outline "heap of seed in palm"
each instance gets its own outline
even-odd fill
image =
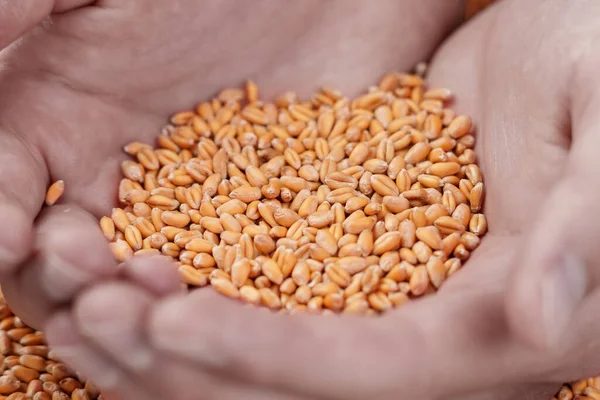
[[[210,102],[201,103],[196,110],[176,113],[157,140],[157,147],[133,142],[124,148],[135,160],[123,162],[119,198],[123,206],[101,221],[102,228],[119,262],[138,254],[164,254],[175,259],[183,283],[191,287],[213,286],[219,293],[276,309],[366,313],[380,312],[436,290],[451,275],[461,268],[487,229],[485,216],[480,213],[484,188],[473,150],[472,120],[447,108],[452,93],[445,89],[425,89],[420,76],[389,74],[366,94],[352,101],[333,90],[324,89],[303,103],[292,93],[286,93],[270,104],[258,100],[258,88],[250,81],[244,90],[226,89]],[[0,308],[0,347],[3,375],[0,379],[0,400],[102,399],[97,390],[58,361],[46,347],[42,334],[26,326],[5,305]],[[596,377],[563,385],[552,400],[600,400],[600,380]],[[48,206],[57,201],[65,187],[60,180],[49,189]]]
[[[443,88],[426,89],[420,76],[392,73],[362,95],[352,100],[333,90],[323,88],[308,101],[301,100],[293,93],[285,93],[272,102],[260,101],[256,84],[250,82],[243,89],[225,89],[210,101],[199,104],[196,109],[175,113],[153,146],[137,142],[124,146],[131,159],[123,162],[118,198],[123,205],[101,220],[101,226],[118,261],[124,261],[136,254],[164,254],[175,259],[182,281],[193,288],[210,285],[224,295],[276,309],[366,313],[381,312],[437,290],[447,278],[459,270],[480,241],[488,226],[481,211],[484,186],[473,148],[475,142],[471,119],[448,108],[451,92]]]

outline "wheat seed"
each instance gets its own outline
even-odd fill
[[[65,189],[65,183],[63,180],[58,180],[51,184],[46,193],[45,200],[45,204],[48,206],[52,206],[61,198],[64,193]]]
[[[446,106],[453,94],[446,88],[425,88],[421,76],[391,73],[375,88],[353,100],[332,89],[323,89],[307,102],[290,92],[270,103],[259,100],[258,86],[250,81],[244,89],[224,89],[212,100],[173,115],[154,147],[135,141],[124,148],[133,157],[120,165],[124,176],[118,188],[122,205],[100,221],[102,230],[119,262],[137,255],[162,253],[173,258],[183,282],[189,287],[212,286],[218,293],[275,309],[358,313],[367,315],[399,306],[413,298],[435,292],[451,275],[460,270],[488,228],[483,214],[484,184],[474,151],[473,123],[468,116],[457,116]]]

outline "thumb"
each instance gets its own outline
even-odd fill
[[[383,316],[370,318],[345,315],[324,316],[299,313],[293,315],[277,314],[265,309],[242,305],[208,290],[197,290],[186,296],[167,298],[156,304],[148,313],[147,337],[152,347],[199,368],[257,387],[264,387],[309,398],[348,399],[394,399],[398,398],[441,399],[523,381],[539,363],[533,351],[522,351],[523,345],[514,345],[507,333],[503,309],[506,264],[512,257],[515,239],[489,236],[470,262],[469,270],[459,274],[439,293],[408,304]]]
[[[42,155],[32,149],[14,135],[0,131],[0,227],[0,274],[4,278],[15,271],[16,267],[31,254],[34,239],[33,224],[42,204],[48,179],[48,173]]]
[[[358,317],[320,316],[307,313],[294,315],[276,314],[267,309],[244,306],[211,291],[197,290],[185,297],[172,297],[158,304],[150,314],[148,333],[150,342],[155,348],[201,366],[207,370],[226,374],[229,379],[257,387],[269,388],[310,398],[322,397],[333,398],[367,398],[370,393],[388,390],[389,375],[380,373],[383,365],[386,371],[394,371],[387,365],[393,361],[389,349],[380,343],[390,343],[391,331],[378,328],[376,324]],[[419,339],[408,324],[402,335],[415,341]],[[356,382],[360,382],[360,393],[356,392]]]
[[[593,372],[600,364],[596,359],[595,366],[588,363],[594,353],[590,347],[598,345],[597,336],[600,332],[600,319],[594,318],[600,305],[600,248],[600,225],[596,211],[600,202],[600,166],[597,161],[598,132],[600,121],[582,118],[577,124],[564,176],[552,192],[543,207],[529,237],[525,242],[518,261],[511,274],[512,280],[506,303],[507,316],[513,331],[527,342],[544,351],[569,352],[569,359],[573,359],[575,371],[579,374]]]
[[[93,2],[90,0],[38,0],[28,1],[0,0],[0,50],[4,48],[19,38],[37,25],[53,12],[63,12],[80,7]]]

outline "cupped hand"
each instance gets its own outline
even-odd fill
[[[490,221],[490,233],[515,241],[503,251],[513,254],[494,286],[503,286],[504,298],[495,303],[495,314],[502,322],[501,328],[486,337],[504,337],[505,345],[497,347],[498,353],[487,351],[487,359],[473,365],[473,379],[480,379],[487,366],[498,383],[523,389],[520,395],[507,398],[547,399],[547,395],[535,393],[539,384],[551,385],[597,375],[600,371],[600,363],[597,356],[600,325],[597,319],[599,271],[596,241],[600,234],[593,212],[600,197],[600,187],[594,149],[600,144],[600,118],[596,110],[600,104],[600,80],[595,68],[600,60],[600,52],[594,44],[600,33],[600,28],[595,17],[600,10],[599,3],[592,1],[569,3],[562,0],[522,2],[503,1],[453,37],[436,56],[431,78],[433,82],[458,82],[457,97],[466,101],[457,108],[473,112],[479,122],[479,152],[487,184],[486,213]],[[480,326],[486,326],[492,315],[480,314]],[[599,398],[600,392],[588,388],[590,398]]]
[[[260,84],[266,96],[296,88],[302,95],[325,83],[357,91],[398,65],[405,69],[427,56],[460,19],[460,1],[447,1],[441,9],[435,0],[415,4],[409,1],[381,1],[376,8],[359,1],[280,3],[261,1],[252,2],[144,1],[37,0],[33,1],[0,1],[0,49],[17,39],[0,54],[0,266],[1,285],[12,308],[28,323],[39,328],[57,306],[67,304],[81,289],[91,283],[116,276],[118,269],[98,228],[97,219],[115,206],[123,144],[135,140],[152,142],[170,112],[190,107],[222,88],[252,78]],[[66,193],[58,205],[40,211],[47,185],[58,178],[66,182]],[[430,17],[434,7],[440,17]]]
[[[202,289],[188,296],[164,295],[134,284],[115,281],[94,287],[80,297],[72,313],[59,314],[49,326],[49,338],[72,364],[107,387],[117,388],[126,399],[174,398],[318,399],[520,399],[547,400],[561,382],[597,373],[600,368],[596,355],[598,326],[596,285],[597,225],[594,211],[600,195],[594,153],[598,145],[600,84],[595,68],[600,56],[593,43],[600,33],[594,17],[600,10],[595,1],[581,1],[576,4],[558,0],[522,2],[505,0],[459,31],[441,49],[431,65],[430,82],[455,89],[458,110],[473,115],[477,124],[478,150],[487,188],[486,212],[490,231],[463,271],[451,277],[438,294],[409,304],[380,318],[362,318],[276,314],[242,305]],[[106,375],[93,374],[92,368],[99,366]]]

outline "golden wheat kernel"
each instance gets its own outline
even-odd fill
[[[45,204],[48,206],[52,206],[61,198],[64,193],[65,189],[65,182],[62,180],[58,180],[51,184],[46,193],[45,200]]]
[[[125,149],[136,159],[123,164],[124,179],[119,186],[119,199],[128,206],[100,224],[117,257],[124,259],[141,244],[143,251],[158,251],[179,259],[181,278],[191,286],[204,286],[211,280],[218,291],[257,304],[294,311],[301,309],[369,314],[405,303],[408,292],[419,296],[434,291],[445,278],[459,269],[488,227],[484,215],[479,213],[483,198],[483,184],[473,151],[474,139],[468,117],[458,116],[443,105],[452,95],[447,89],[425,89],[421,76],[390,73],[379,86],[352,101],[327,88],[303,103],[292,92],[278,98],[275,103],[258,101],[258,87],[250,81],[244,89],[224,89],[215,99],[202,102],[195,111],[178,113],[157,143],[157,149],[136,142]],[[427,285],[417,279],[423,268],[428,275]],[[355,301],[347,303],[348,296],[356,296]],[[372,298],[356,297],[367,292]]]

